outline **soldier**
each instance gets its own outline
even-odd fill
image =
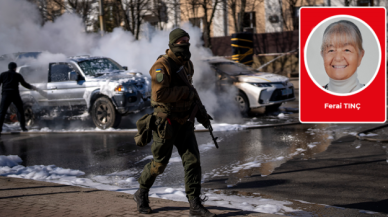
[[[31,85],[24,80],[23,76],[16,72],[17,64],[13,62],[8,64],[9,71],[1,73],[0,78],[0,85],[2,85],[2,96],[0,108],[0,133],[1,133],[4,120],[7,110],[11,103],[15,103],[14,104],[17,110],[17,115],[22,131],[28,131],[25,125],[25,119],[24,114],[23,103],[19,93],[19,82],[23,86],[28,89],[37,90],[37,88]]]
[[[153,143],[151,148],[153,155],[153,160],[145,166],[139,180],[140,187],[134,195],[134,199],[137,203],[137,208],[140,213],[148,214],[152,212],[150,207],[148,198],[149,190],[152,186],[157,176],[163,173],[168,163],[172,153],[173,145],[175,145],[181,158],[184,166],[185,176],[185,186],[186,196],[190,204],[190,216],[201,217],[214,217],[216,215],[208,211],[202,204],[203,200],[199,197],[201,192],[201,174],[200,155],[194,131],[194,127],[193,123],[188,121],[193,109],[195,92],[191,88],[187,86],[177,72],[182,66],[188,81],[192,84],[192,77],[194,73],[193,63],[190,60],[191,54],[189,50],[189,45],[190,35],[182,29],[178,28],[170,32],[169,39],[169,47],[171,48],[166,50],[166,55],[161,55],[154,64],[150,70],[150,74],[152,79],[152,87],[151,104],[154,108],[154,114],[156,118],[155,124],[157,129],[153,133]],[[207,128],[210,124],[209,116],[201,117],[197,116],[197,120]]]

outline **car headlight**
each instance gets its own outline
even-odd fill
[[[273,85],[266,83],[248,83],[250,84],[257,87],[270,87]]]
[[[126,87],[122,85],[117,86],[114,90],[116,92],[127,92],[132,93],[133,91],[130,87]]]

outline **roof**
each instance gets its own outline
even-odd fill
[[[108,57],[99,56],[95,56],[83,55],[80,55],[76,56],[72,56],[68,58],[73,61],[80,62],[87,60],[92,60],[97,59],[106,58]]]

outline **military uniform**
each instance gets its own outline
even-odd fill
[[[196,95],[194,88],[187,85],[192,85],[192,78],[194,74],[193,64],[190,60],[191,54],[189,50],[189,37],[188,33],[181,29],[177,28],[172,31],[169,36],[170,41],[169,44],[170,49],[166,50],[166,54],[159,57],[150,70],[152,91],[151,96],[151,104],[154,108],[154,112],[153,116],[145,115],[148,122],[145,124],[144,131],[142,126],[138,132],[144,132],[134,138],[143,145],[151,139],[147,129],[152,129],[153,143],[151,149],[153,156],[153,160],[145,166],[139,180],[140,187],[134,195],[134,199],[137,203],[137,208],[140,213],[147,214],[153,212],[149,206],[148,194],[157,176],[163,173],[170,159],[174,145],[175,145],[182,160],[185,173],[185,191],[190,204],[190,217],[216,217],[216,215],[208,211],[202,204],[203,200],[199,197],[201,192],[201,174],[200,155],[194,132],[194,127],[193,123],[195,118],[207,128],[210,124],[209,117],[203,106],[195,105],[194,98]],[[138,120],[140,125],[144,125],[143,121]],[[143,141],[143,135],[145,135],[145,140]]]
[[[154,115],[161,113],[167,114],[169,118],[172,129],[172,137],[167,139],[160,138],[160,136],[155,130],[153,133],[153,143],[151,148],[154,159],[145,166],[139,180],[140,188],[146,189],[150,189],[158,175],[162,174],[166,167],[172,154],[173,145],[175,145],[182,160],[185,172],[185,181],[186,193],[189,200],[199,196],[201,191],[201,174],[200,157],[197,142],[194,133],[194,128],[192,123],[187,121],[189,117],[193,103],[192,93],[176,72],[183,64],[184,68],[184,72],[191,84],[194,72],[193,65],[191,61],[184,62],[177,58],[173,52],[167,50],[165,55],[161,56],[155,63],[150,70],[152,90],[151,101],[154,111]]]

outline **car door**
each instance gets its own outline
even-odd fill
[[[49,102],[51,106],[69,106],[71,110],[73,105],[86,105],[83,95],[85,90],[85,81],[76,67],[71,63],[64,62],[62,63],[49,63],[49,81],[47,85]],[[72,73],[75,73],[79,76],[71,76]]]
[[[36,67],[24,66],[19,69],[19,72],[23,77],[26,82],[31,84],[35,86],[41,90],[42,91],[32,91],[27,89],[20,85],[19,88],[22,98],[30,96],[32,96],[35,101],[37,101],[40,106],[47,106],[48,104],[48,100],[46,92],[47,92],[47,78],[48,80],[47,72],[48,74],[47,69],[40,67]]]

